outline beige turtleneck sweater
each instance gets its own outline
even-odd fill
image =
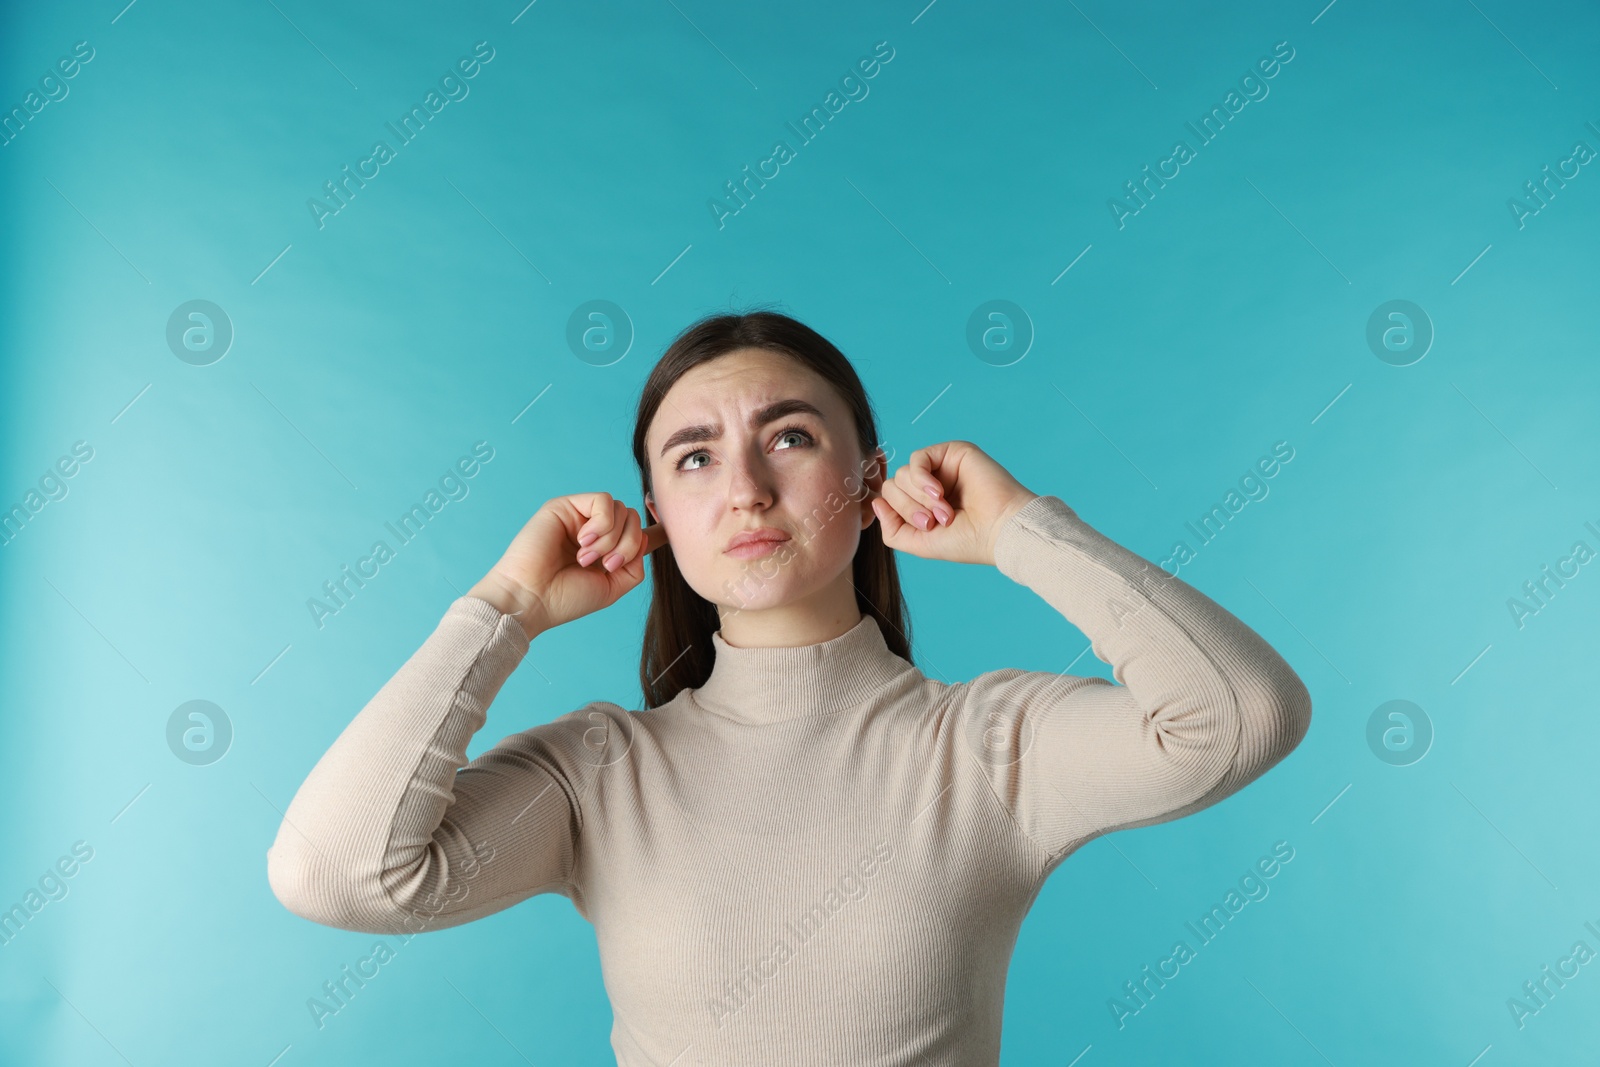
[[[973,1067],[998,1064],[1005,979],[1018,929],[1048,874],[1095,835],[1175,819],[1225,798],[1281,760],[1307,732],[1311,701],[1299,677],[1263,639],[1209,597],[1098,533],[1056,496],[1039,496],[1011,516],[996,538],[997,569],[1038,594],[1087,636],[1117,681],[1006,668],[947,685],[890,652],[870,615],[840,637],[803,647],[737,648],[714,634],[715,666],[707,684],[642,713],[599,701],[507,737],[468,764],[464,751],[529,642],[515,620],[470,595],[452,602],[435,631],[341,733],[294,797],[267,857],[271,888],[291,912],[327,926],[386,935],[438,929],[494,914],[538,893],[562,893],[594,927],[614,1020],[610,1038],[619,1066],[721,1064]]]

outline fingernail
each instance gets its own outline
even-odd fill
[[[932,524],[931,515],[926,511],[920,509],[913,514],[913,522],[921,528],[925,530],[931,529]]]
[[[594,559],[598,557],[599,553],[593,549],[580,553],[577,557],[580,566],[588,566]]]
[[[935,508],[935,514],[941,524],[946,525],[953,521],[953,512],[943,508]]]
[[[942,494],[942,488],[938,486],[930,484],[924,486],[925,490],[933,499],[939,499]]]
[[[613,571],[621,565],[622,559],[620,553],[613,553],[605,558],[604,566],[607,571]]]
[[[591,531],[580,536],[579,541],[580,547],[586,546],[596,539],[598,535],[596,532]]]

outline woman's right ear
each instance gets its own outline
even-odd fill
[[[655,511],[654,502],[648,493],[644,499],[653,522],[644,527],[646,542],[645,550],[647,554],[651,553],[669,544],[665,529]]]

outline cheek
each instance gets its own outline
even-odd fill
[[[807,551],[814,557],[831,557],[851,554],[857,545],[860,531],[859,500],[852,500],[844,486],[846,477],[851,473],[850,469],[836,470],[830,468],[809,479],[803,488],[805,514],[811,517]]]
[[[682,528],[686,533],[702,529],[712,509],[704,494],[698,494],[692,489],[674,485],[658,490],[653,497],[657,521],[676,529]]]
[[[675,558],[686,577],[697,577],[706,574],[708,566],[712,567],[725,558],[718,548],[718,537],[726,535],[721,527],[723,508],[715,499],[691,492],[669,493],[665,498],[656,498],[655,507],[660,522],[670,531]]]
[[[826,568],[831,570],[841,567],[848,568],[859,546],[860,529],[858,521],[853,510],[846,508],[831,517],[825,531],[820,535],[815,551]]]

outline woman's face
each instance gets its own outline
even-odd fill
[[[688,371],[669,389],[646,434],[653,490],[645,502],[655,520],[666,527],[675,562],[691,587],[704,598],[727,608],[758,610],[793,604],[849,578],[861,531],[874,519],[868,500],[883,486],[883,451],[862,457],[851,411],[825,380],[790,356],[761,349],[738,349]],[[788,539],[730,552],[730,544],[742,531],[776,530]]]

